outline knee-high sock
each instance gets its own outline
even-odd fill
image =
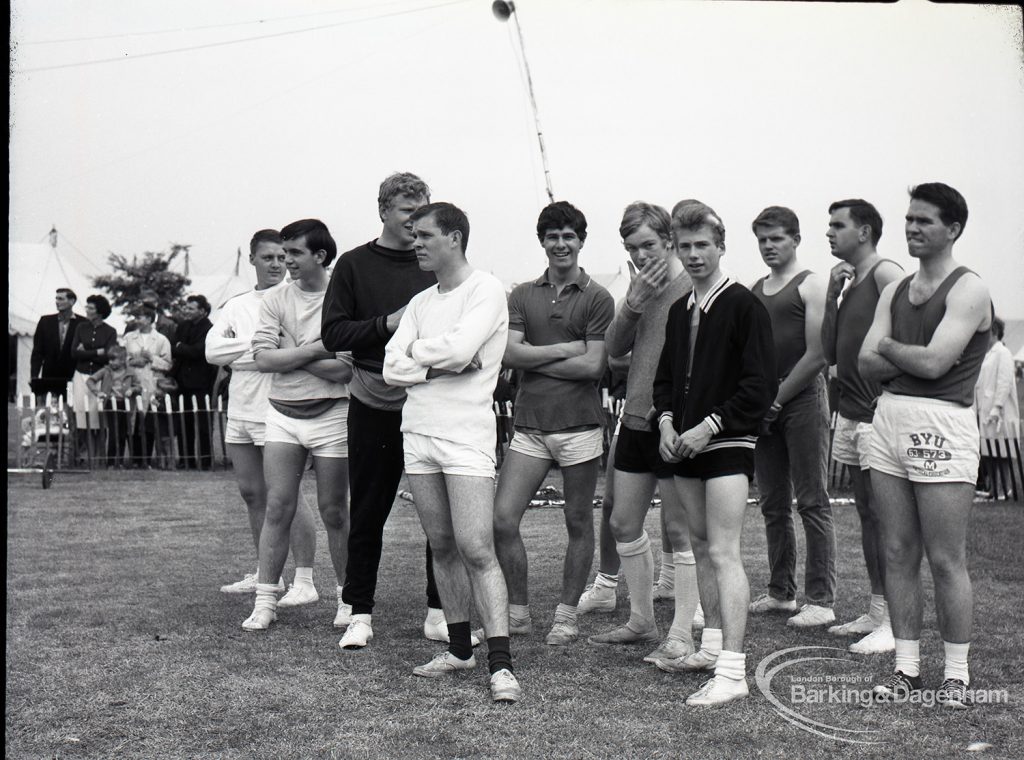
[[[631,613],[627,625],[639,632],[650,630],[655,624],[653,604],[653,565],[648,534],[644,531],[638,539],[630,542],[616,544],[616,550],[620,557],[621,571],[630,590]]]
[[[675,584],[674,588],[675,602],[674,616],[669,636],[692,644],[692,628],[694,615],[699,601],[696,572],[696,564],[694,555],[692,551],[672,553],[675,573]]]

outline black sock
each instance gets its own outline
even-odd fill
[[[450,641],[448,651],[454,656],[462,660],[468,660],[473,654],[470,625],[469,621],[455,623],[448,623],[447,626]]]
[[[492,674],[502,669],[506,669],[513,673],[512,660],[510,650],[510,639],[507,635],[503,637],[489,637],[487,640],[489,673]]]

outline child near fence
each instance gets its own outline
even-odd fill
[[[121,346],[115,346],[109,349],[109,363],[87,378],[87,389],[101,402],[103,426],[106,430],[107,466],[118,466],[121,462],[121,457],[127,444],[134,416],[134,398],[143,391],[140,382],[134,371],[127,366],[127,350]]]

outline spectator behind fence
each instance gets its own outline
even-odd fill
[[[211,419],[207,399],[211,393],[217,369],[205,360],[205,343],[206,335],[212,326],[209,316],[211,308],[207,299],[201,295],[188,296],[183,312],[183,320],[178,328],[172,352],[175,361],[173,375],[178,385],[178,399],[184,399],[185,412],[180,428],[179,453],[188,469],[210,469],[212,465],[211,444]],[[174,405],[176,410],[180,408],[180,401]],[[198,435],[198,456],[195,448]]]
[[[176,321],[161,311],[159,297],[153,289],[143,288],[140,294],[140,306],[151,310],[155,313],[154,330],[168,339],[169,344],[173,345],[176,340],[178,325]],[[128,324],[125,329],[126,335],[138,329],[138,323],[133,321]]]
[[[112,310],[108,300],[101,295],[91,295],[86,300],[86,320],[79,324],[74,333],[72,355],[76,362],[72,390],[77,431],[77,443],[80,456],[90,441],[94,448],[99,441],[100,421],[95,399],[87,391],[86,379],[107,364],[108,358],[107,353],[117,342],[117,331],[105,322]]]
[[[136,312],[135,325],[136,329],[124,335],[124,344],[128,354],[128,364],[136,374],[142,387],[142,407],[134,422],[132,437],[133,464],[140,467],[148,467],[150,451],[153,445],[150,407],[156,393],[158,379],[164,377],[171,368],[171,347],[167,337],[153,329],[158,315],[156,311],[144,304]]]
[[[1020,435],[1020,417],[1013,358],[1009,350],[1002,341],[1006,325],[1002,319],[994,318],[989,340],[989,348],[984,358],[979,377],[975,387],[975,406],[978,416],[981,435],[982,487],[993,496],[997,496],[1000,488],[1003,496],[1009,495],[1011,481],[1010,477],[1011,459],[1019,455],[1014,446]]]
[[[134,399],[142,393],[143,389],[138,376],[127,364],[128,351],[123,347],[116,345],[107,350],[108,364],[98,370],[86,380],[88,391],[101,403],[103,424],[107,434],[106,439],[107,466],[119,466],[126,445],[134,416]]]
[[[76,293],[68,288],[57,288],[55,296],[56,314],[45,315],[40,318],[33,336],[33,345],[30,362],[32,391],[38,396],[44,396],[47,392],[66,397],[66,387],[73,377],[75,370],[75,360],[72,354],[74,336],[78,326],[87,320],[72,311],[78,299]]]

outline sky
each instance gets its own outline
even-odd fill
[[[228,274],[254,231],[311,216],[325,220],[343,252],[379,235],[376,188],[393,171],[414,171],[430,184],[434,197],[463,207],[471,222],[469,261],[509,284],[537,277],[546,263],[533,229],[547,196],[515,25],[494,19],[488,0],[184,0],[172,3],[143,0],[13,0],[9,239],[21,243],[41,243],[55,224],[60,248],[102,267],[110,251],[129,256],[190,243],[190,271],[197,275]],[[912,270],[901,228],[909,185],[945,181],[966,197],[971,214],[955,254],[988,282],[998,313],[1024,319],[1024,60],[1019,7],[936,4],[913,0],[893,4],[602,0],[520,0],[516,5],[557,200],[569,200],[587,215],[590,230],[580,261],[591,273],[615,273],[627,260],[617,231],[623,207],[637,199],[670,207],[681,198],[699,198],[716,209],[727,225],[725,268],[745,283],[764,273],[749,223],[765,205],[789,205],[801,219],[800,261],[823,274],[834,264],[824,237],[830,202],[860,196],[876,204],[885,222],[879,251]]]

